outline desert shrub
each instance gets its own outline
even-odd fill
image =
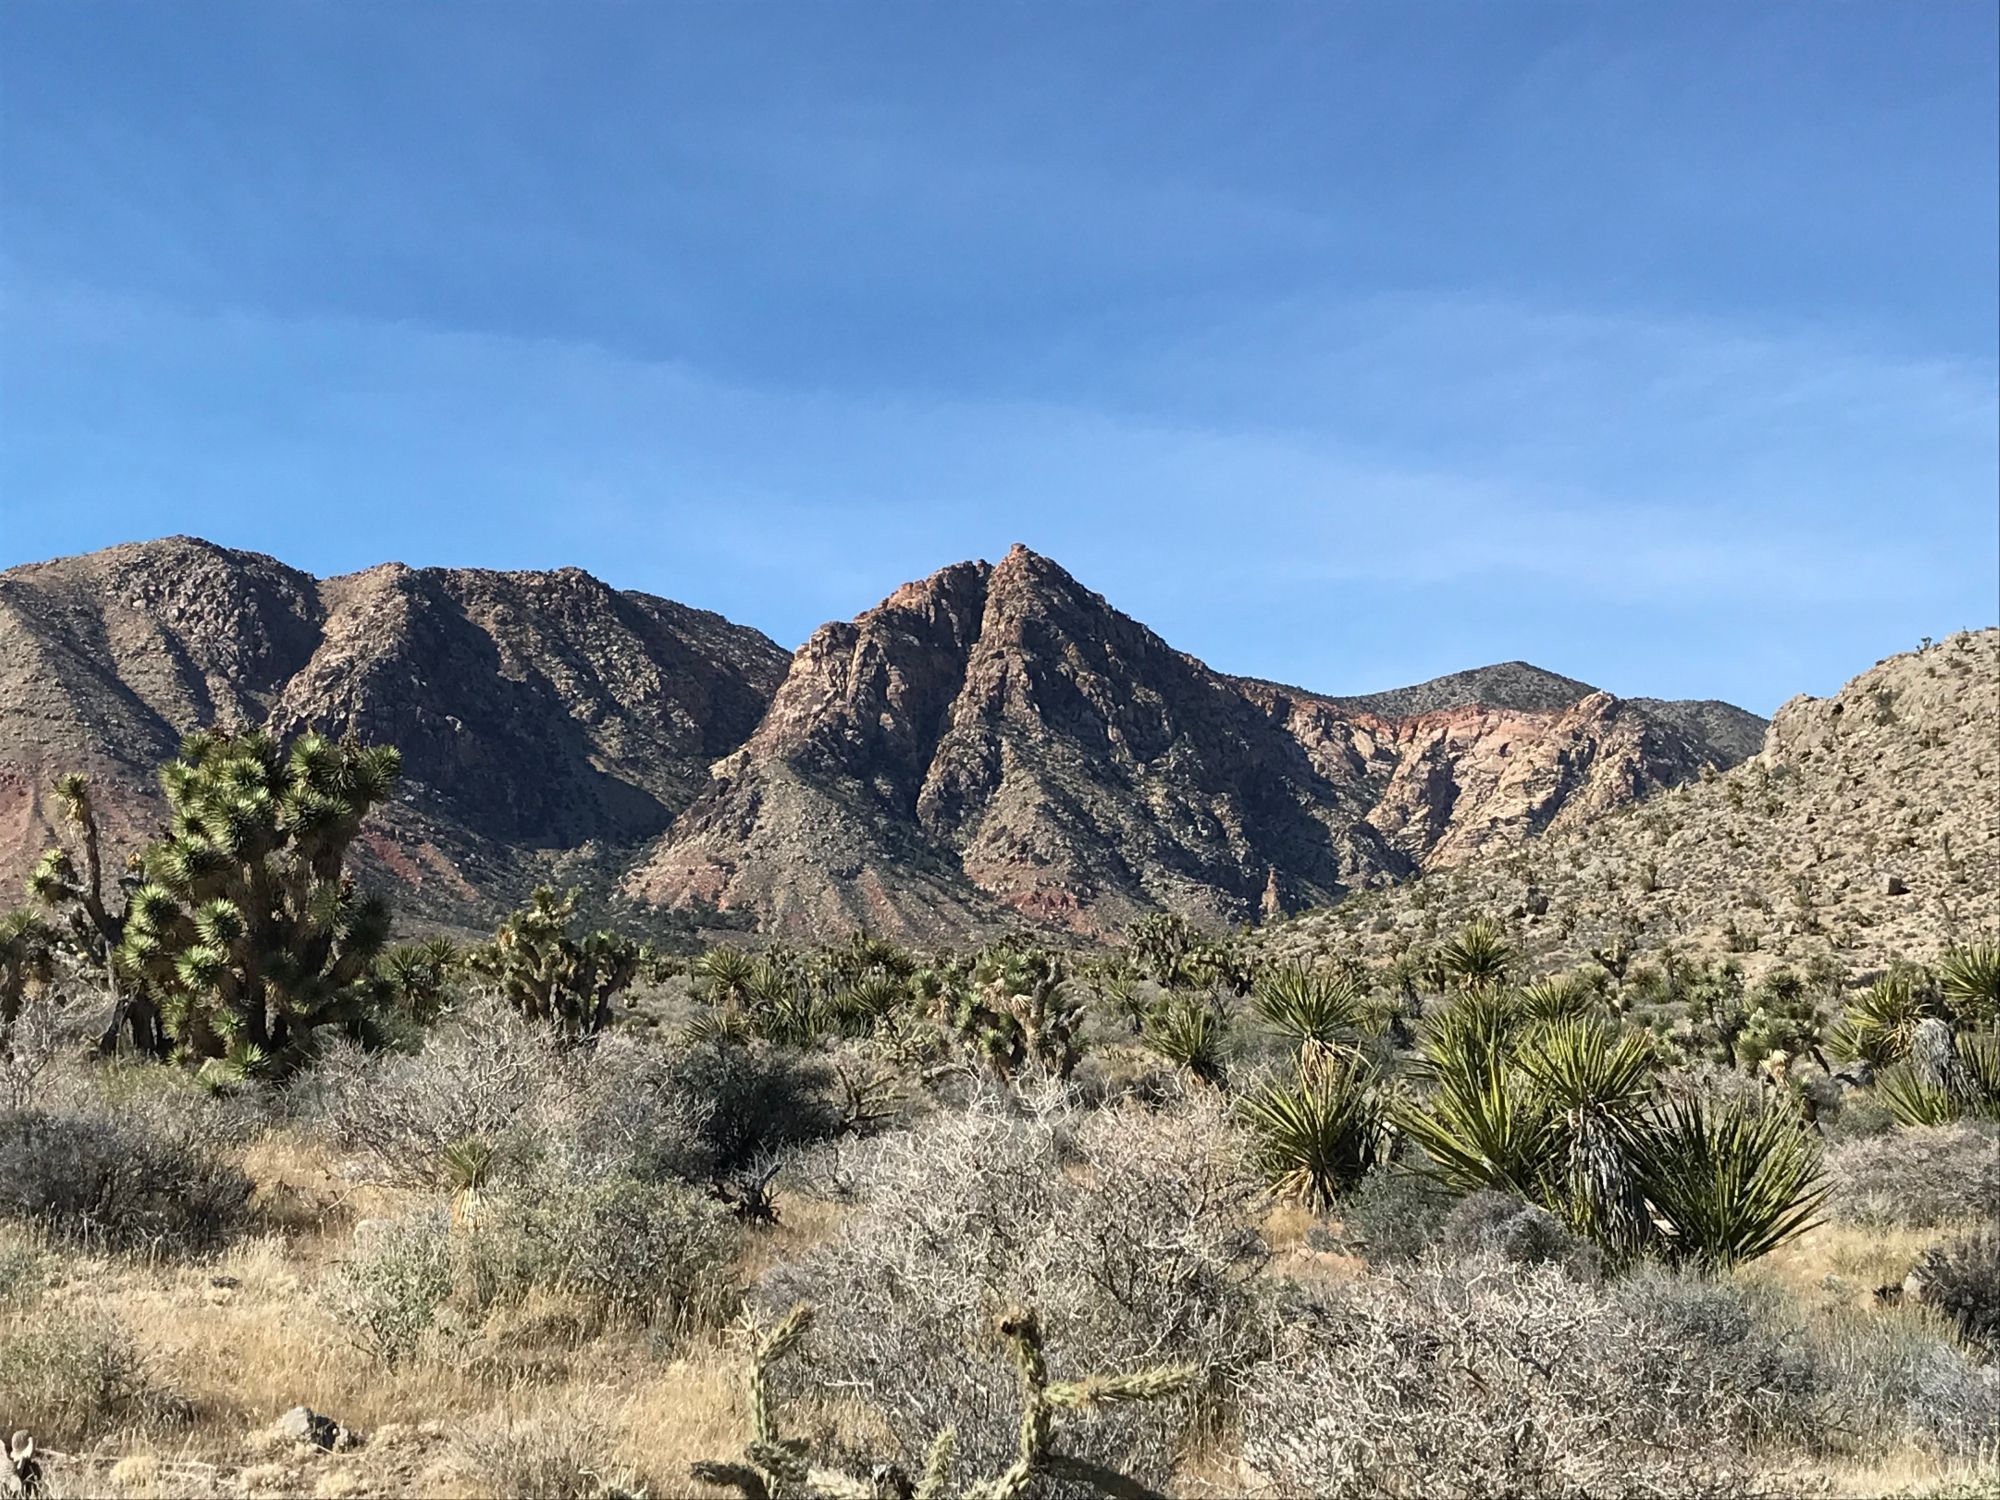
[[[990,1098],[967,1114],[940,1116],[916,1130],[882,1137],[857,1150],[850,1174],[862,1202],[835,1240],[768,1278],[761,1297],[775,1311],[806,1299],[819,1309],[818,1325],[788,1381],[849,1388],[877,1411],[901,1463],[915,1471],[939,1428],[955,1424],[965,1472],[997,1472],[1013,1452],[1020,1415],[1017,1379],[989,1334],[993,1312],[1014,1301],[1032,1301],[1042,1315],[1054,1381],[1121,1364],[1186,1360],[1203,1370],[1208,1397],[1242,1378],[1259,1342],[1250,1279],[1260,1248],[1242,1227],[1257,1191],[1240,1158],[1241,1145],[1219,1103],[1193,1100],[1173,1113],[1151,1114],[1132,1106],[1073,1119],[1056,1103],[1022,1116]],[[1107,1413],[1078,1435],[1076,1455],[1156,1483],[1204,1398],[1200,1395]]]
[[[831,1074],[823,1063],[794,1051],[765,1044],[704,1043],[689,1048],[671,1064],[676,1085],[687,1097],[701,1101],[703,1109],[697,1133],[710,1157],[710,1171],[719,1176],[731,1175],[776,1152],[831,1136],[841,1128],[842,1119],[831,1098]]]
[[[119,1324],[102,1314],[37,1305],[0,1316],[0,1411],[11,1429],[28,1429],[44,1448],[86,1444],[106,1431],[135,1425],[160,1428],[185,1420],[186,1404],[157,1383],[136,1345]]]
[[[1578,1240],[1546,1209],[1505,1194],[1483,1190],[1466,1197],[1453,1206],[1442,1222],[1439,1241],[1448,1253],[1464,1255],[1490,1253],[1515,1266],[1566,1262],[1579,1252]]]
[[[2000,1367],[1976,1359],[1954,1336],[1948,1321],[1928,1309],[1905,1307],[1888,1316],[1844,1308],[1815,1337],[1828,1388],[1837,1395],[1837,1406],[1828,1419],[1845,1429],[1851,1443],[1884,1448],[1909,1443],[1950,1458],[1993,1453],[2000,1440]]]
[[[619,1436],[607,1415],[611,1393],[573,1394],[561,1404],[524,1414],[503,1411],[484,1413],[464,1423],[453,1436],[450,1457],[453,1467],[473,1481],[480,1492],[529,1500],[593,1500],[612,1495],[642,1492],[613,1457]]]
[[[1643,1265],[1608,1289],[1608,1310],[1647,1331],[1625,1352],[1620,1387],[1629,1400],[1665,1403],[1709,1402],[1704,1421],[1749,1444],[1786,1438],[1799,1443],[1816,1442],[1828,1416],[1825,1372],[1794,1304],[1776,1287],[1719,1278],[1693,1270]],[[1696,1384],[1707,1396],[1690,1393]]]
[[[357,1153],[378,1178],[401,1185],[440,1188],[453,1183],[448,1154],[463,1141],[478,1141],[490,1156],[490,1181],[535,1181],[554,1168],[565,1176],[699,1177],[708,1174],[713,1158],[701,1135],[707,1107],[657,1050],[626,1038],[606,1037],[589,1049],[564,1046],[556,1029],[529,1021],[496,1002],[467,1004],[432,1032],[420,1053],[367,1055],[354,1048],[333,1048],[293,1090],[295,1109],[339,1148]]]
[[[462,1236],[460,1284],[475,1306],[520,1298],[533,1288],[554,1291],[573,1301],[597,1321],[686,1327],[719,1320],[727,1311],[734,1290],[730,1272],[735,1239],[727,1211],[710,1197],[679,1183],[610,1179],[481,1201],[473,1227]]]
[[[1614,1312],[1601,1293],[1574,1283],[1553,1266],[1510,1267],[1487,1255],[1444,1261],[1433,1256],[1384,1276],[1296,1292],[1277,1330],[1278,1356],[1252,1374],[1241,1412],[1245,1459],[1286,1495],[1361,1496],[1649,1494],[1705,1497],[1766,1491],[1732,1436],[1735,1410],[1755,1394],[1705,1382],[1695,1369],[1662,1402],[1656,1383],[1634,1372],[1668,1369],[1682,1351],[1663,1330]]]
[[[431,1335],[471,1331],[495,1306],[518,1303],[536,1291],[557,1294],[592,1324],[658,1325],[681,1330],[725,1317],[735,1299],[730,1270],[735,1238],[725,1209],[695,1189],[679,1183],[608,1179],[595,1182],[554,1181],[536,1192],[516,1191],[461,1200],[461,1223],[440,1203],[395,1219],[368,1222],[358,1231],[353,1251],[328,1282],[321,1303],[353,1343],[387,1364],[398,1363],[424,1351]]]
[[[1375,1265],[1414,1260],[1437,1240],[1446,1219],[1457,1199],[1421,1173],[1394,1164],[1369,1172],[1357,1190],[1342,1201],[1340,1212],[1344,1242]]]
[[[450,1216],[441,1204],[397,1218],[369,1221],[358,1227],[353,1251],[329,1278],[321,1293],[321,1303],[350,1341],[384,1363],[397,1364],[415,1355],[454,1287]]]
[[[1830,1216],[1842,1222],[1928,1228],[1961,1220],[2000,1220],[2000,1127],[1988,1122],[1964,1121],[1942,1126],[1896,1129],[1881,1135],[1842,1142],[1829,1152]]]
[[[221,1244],[240,1221],[252,1185],[233,1159],[236,1129],[219,1105],[211,1109],[198,1101],[141,1094],[117,1104],[84,1096],[65,1107],[0,1111],[0,1216],[38,1224],[64,1244],[101,1249],[174,1254],[198,1253]]]
[[[1967,1338],[1988,1345],[2000,1345],[2000,1230],[1988,1226],[1928,1250],[1912,1272],[1922,1289],[1922,1300],[1950,1318]]]

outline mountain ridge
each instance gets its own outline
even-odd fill
[[[363,846],[375,869],[418,893],[418,907],[480,921],[531,877],[583,875],[644,902],[782,931],[820,933],[858,926],[940,938],[1031,921],[1095,937],[1155,908],[1227,924],[1289,912],[1576,820],[1736,759],[1754,716],[1725,705],[1620,699],[1525,663],[1499,663],[1394,691],[1342,698],[1221,673],[1168,643],[1046,558],[1018,544],[998,563],[960,562],[903,585],[851,620],[828,622],[790,654],[752,627],[569,569],[510,571],[386,564],[320,579],[265,555],[174,536],[5,570],[0,585],[0,870],[20,870],[48,835],[47,778],[74,765],[100,778],[113,845],[130,848],[157,807],[151,777],[184,732],[211,725],[353,732],[404,750],[406,789]]]

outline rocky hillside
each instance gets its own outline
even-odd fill
[[[756,725],[785,669],[786,653],[759,633],[665,600],[612,589],[576,569],[516,574],[389,565],[321,581],[268,558],[175,537],[0,572],[0,856],[10,887],[50,836],[47,785],[57,771],[78,766],[95,777],[113,841],[128,848],[156,817],[155,770],[190,729],[267,724],[282,735],[310,726],[396,744],[403,751],[406,781],[395,814],[366,834],[371,858],[407,885],[424,911],[483,918],[498,897],[559,857],[631,848],[660,833],[706,782],[709,763],[741,743]]]
[[[800,934],[864,926],[916,939],[990,927],[1023,917],[1102,934],[1161,906],[1216,924],[1275,916],[1580,820],[1737,758],[1664,716],[1517,663],[1369,699],[1338,699],[1215,673],[1110,606],[1049,560],[1018,546],[1000,564],[962,563],[902,589],[853,621],[825,626],[799,651],[765,721],[627,883],[632,894],[660,904],[750,910],[763,925]]]
[[[1025,547],[909,584],[854,620],[825,625],[792,658],[756,631],[568,569],[530,574],[385,566],[323,581],[261,556],[176,537],[0,573],[0,877],[11,886],[50,837],[49,779],[74,766],[95,776],[113,844],[129,849],[158,815],[153,774],[185,732],[211,724],[352,732],[402,749],[407,781],[393,813],[366,833],[366,857],[418,913],[482,922],[532,878],[570,879],[703,919],[819,936],[861,927],[917,938],[958,937],[1029,921],[1099,935],[1159,907],[1224,924],[1272,918],[1558,832],[1741,757],[1763,722],[1725,705],[1621,700],[1519,662],[1346,700],[1212,672]]]
[[[1623,938],[1631,948],[1653,951],[1670,944],[1689,954],[1736,955],[1750,970],[1828,953],[1863,971],[2000,928],[2000,630],[1966,633],[1878,664],[1829,699],[1797,698],[1778,711],[1759,754],[1725,773],[1707,775],[1609,815],[1580,820],[1516,851],[1469,860],[1392,891],[1374,892],[1267,930],[1258,940],[1280,954],[1392,953],[1448,932],[1476,912],[1502,916],[1537,958],[1551,965],[1577,962]]]

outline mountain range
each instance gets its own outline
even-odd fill
[[[821,937],[859,928],[913,940],[954,939],[1030,924],[1101,936],[1155,909],[1218,925],[1270,919],[1567,828],[1749,757],[1763,745],[1766,721],[1726,703],[1622,699],[1517,661],[1363,697],[1337,697],[1214,671],[1109,604],[1050,560],[1018,545],[998,563],[961,562],[903,587],[850,621],[828,623],[791,654],[757,630],[567,568],[543,573],[383,566],[322,580],[263,556],[178,536],[0,572],[0,879],[15,883],[51,835],[50,779],[73,767],[92,775],[113,853],[136,847],[160,812],[154,772],[186,732],[212,725],[353,733],[402,749],[406,781],[393,809],[366,829],[362,854],[373,875],[399,884],[405,908],[439,921],[482,925],[536,879],[576,880],[689,921]]]

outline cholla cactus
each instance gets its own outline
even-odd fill
[[[501,924],[491,945],[473,958],[474,966],[494,981],[502,995],[527,1018],[554,1025],[571,1041],[595,1035],[608,1023],[612,1000],[633,981],[646,954],[637,943],[608,931],[593,932],[578,941],[567,931],[579,894],[573,890],[559,897],[551,887],[538,887],[527,904]]]
[[[243,1073],[290,1065],[310,1031],[329,1023],[361,1024],[378,993],[371,966],[386,937],[389,911],[379,899],[359,894],[345,865],[347,852],[366,815],[392,792],[401,775],[397,751],[306,734],[285,753],[265,734],[191,736],[160,777],[170,808],[170,832],[146,848],[138,863],[145,879],[116,918],[103,906],[94,817],[83,778],[66,778],[57,787],[83,835],[86,865],[81,877],[63,851],[50,851],[31,882],[40,900],[79,909],[110,950],[110,969],[128,996],[123,1013],[142,1045],[159,1052],[170,1041],[183,1056]]]
[[[768,1377],[770,1366],[798,1346],[810,1328],[813,1310],[798,1303],[772,1331],[754,1333],[747,1381],[752,1433],[742,1462],[700,1461],[689,1466],[696,1480],[737,1490],[749,1500],[774,1500],[810,1496],[834,1500],[944,1500],[951,1481],[956,1445],[955,1429],[947,1428],[932,1441],[922,1474],[914,1481],[895,1465],[876,1465],[864,1476],[811,1466],[805,1440],[780,1436],[772,1409]],[[1000,1475],[971,1482],[958,1492],[963,1500],[1020,1500],[1036,1476],[1057,1477],[1090,1484],[1108,1494],[1130,1493],[1136,1486],[1113,1471],[1051,1451],[1055,1413],[1061,1409],[1087,1414],[1110,1405],[1164,1399],[1190,1388],[1197,1374],[1190,1365],[1164,1366],[1117,1374],[1095,1374],[1073,1382],[1048,1382],[1041,1328],[1034,1310],[1015,1306],[996,1320],[996,1332],[1009,1345],[1019,1378],[1022,1408],[1015,1459]]]

